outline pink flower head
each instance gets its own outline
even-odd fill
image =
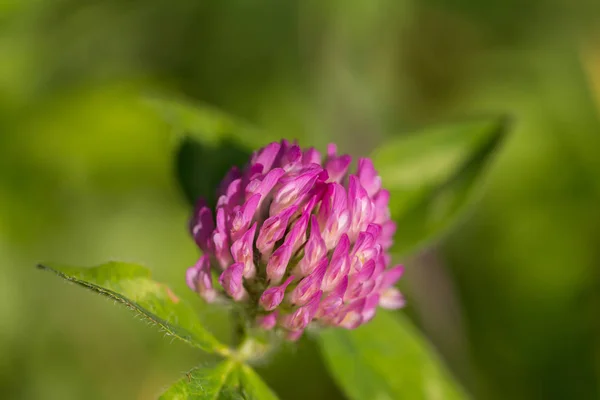
[[[399,308],[405,304],[402,295],[394,286],[404,272],[401,266],[391,267],[388,250],[392,244],[396,226],[391,220],[388,206],[389,195],[370,159],[359,159],[356,172],[350,171],[351,156],[338,154],[335,145],[330,145],[325,158],[314,148],[303,150],[296,144],[284,140],[279,143],[272,143],[255,152],[243,171],[233,167],[219,186],[216,209],[212,210],[200,199],[190,222],[190,232],[204,255],[187,273],[187,284],[207,302],[223,299],[246,303],[246,309],[256,310],[252,317],[256,327],[267,330],[274,329],[282,331],[288,340],[297,340],[309,324],[329,325],[353,329],[372,319],[378,307]],[[220,277],[213,286],[212,271]]]

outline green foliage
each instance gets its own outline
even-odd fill
[[[171,387],[161,396],[160,400],[272,400],[277,400],[277,397],[251,368],[234,360],[227,360],[212,366],[202,367],[193,369]]]
[[[278,397],[273,392],[253,369],[245,365],[240,365],[237,371],[239,382],[244,399],[251,400],[277,400]]]
[[[369,399],[459,400],[467,398],[463,391],[452,379],[442,366],[439,359],[428,344],[406,318],[380,309],[374,320],[354,330],[330,329],[322,332],[319,336],[319,341],[324,358],[335,380],[350,399],[358,400]]]
[[[403,253],[411,252],[450,226],[468,204],[477,182],[504,133],[505,121],[498,119],[487,119],[435,128],[383,144],[373,157],[386,187],[391,193],[391,210],[399,228],[394,251]],[[324,332],[320,339],[324,353],[339,384],[350,397],[355,399],[374,398],[437,398],[460,399],[465,397],[440,365],[438,358],[431,352],[419,334],[407,321],[384,314],[372,323],[354,332],[336,330]],[[178,180],[191,201],[201,196],[213,202],[211,195],[230,165],[238,164],[236,159],[244,160],[244,150],[222,141],[216,148],[213,143],[216,139],[213,135],[206,138],[196,133],[211,129],[223,138],[242,138],[246,130],[238,123],[222,114],[216,115],[210,110],[185,104],[171,103],[164,106],[184,117],[179,129],[195,133],[185,137],[177,154]],[[242,376],[247,380],[255,376],[253,370]]]
[[[193,136],[186,136],[181,142],[176,155],[176,172],[178,180],[188,202],[193,205],[201,197],[211,206],[216,205],[216,191],[221,181],[233,165],[242,167],[249,157],[249,152],[235,143],[227,139],[221,142],[216,146],[204,143]]]
[[[413,252],[448,229],[457,220],[473,198],[485,168],[489,163],[506,131],[506,123],[503,119],[495,118],[429,128],[421,132],[396,139],[382,145],[373,155],[373,160],[382,178],[385,188],[391,192],[390,205],[392,217],[397,223],[397,231],[392,251],[398,255]]]
[[[210,205],[214,205],[216,201],[215,194],[220,182],[232,166],[244,167],[253,148],[263,143],[265,139],[265,133],[252,127],[247,123],[237,120],[226,114],[206,105],[196,104],[182,99],[154,97],[149,102],[170,127],[180,141],[175,154],[175,169],[177,180],[188,202],[193,205],[201,197]]]
[[[374,161],[391,196],[392,215],[398,224],[398,235],[394,251],[401,253],[413,251],[450,226],[468,204],[477,182],[504,133],[504,120],[492,119],[439,127],[383,144],[374,156]],[[319,337],[323,354],[334,377],[345,393],[352,399],[376,398],[381,399],[465,399],[464,393],[446,372],[439,359],[407,320],[381,311],[374,321],[354,331],[340,329],[324,331]],[[218,353],[228,359],[215,366],[194,369],[165,392],[161,399],[276,399],[275,395],[252,369],[242,363],[250,357],[241,350],[229,350],[203,329],[193,310],[186,305],[165,286],[150,280],[149,271],[139,266],[120,263],[110,263],[94,268],[51,267],[42,266],[69,280],[124,303],[162,328],[168,333],[196,347]],[[223,114],[207,108],[198,108],[185,103],[161,101],[157,106],[172,122],[173,129],[183,134],[176,156],[177,179],[191,205],[201,196],[213,205],[215,188],[232,165],[241,165],[250,156],[246,146],[259,136],[252,130]]]
[[[251,368],[242,364],[238,354],[217,341],[211,334],[206,331],[192,309],[179,298],[166,286],[150,279],[150,271],[143,267],[134,264],[111,262],[92,268],[87,268],[51,265],[39,265],[40,269],[50,271],[65,279],[122,303],[165,331],[169,335],[176,337],[192,346],[219,354],[229,359],[214,366],[194,369],[168,389],[160,398],[164,400],[195,399],[226,400],[244,399],[251,400],[272,400],[278,398]]]
[[[249,123],[236,119],[229,115],[205,104],[195,103],[184,99],[152,97],[149,102],[177,136],[190,136],[200,140],[203,144],[217,146],[224,140],[251,149],[270,140],[278,140],[277,137],[268,138],[265,132],[253,127]]]
[[[88,268],[52,265],[48,264],[38,265],[41,269],[50,271],[65,279],[120,302],[163,330],[167,333],[195,347],[208,351],[224,354],[228,354],[227,348],[216,340],[209,332],[204,329],[192,308],[179,298],[166,285],[150,280],[150,271],[139,265],[117,262],[111,262],[92,268]]]
[[[202,103],[211,103],[285,136],[296,137],[301,131],[311,132],[320,144],[331,140],[355,149],[378,147],[385,132],[403,132],[408,127],[456,116],[508,111],[520,121],[473,215],[436,247],[435,256],[456,296],[462,319],[457,320],[443,308],[446,294],[438,290],[439,275],[429,275],[426,267],[411,284],[411,273],[422,265],[408,264],[409,304],[449,362],[477,398],[496,400],[600,398],[600,371],[598,367],[600,287],[598,239],[600,232],[598,102],[600,90],[598,39],[599,2],[585,0],[565,1],[461,0],[456,2],[399,0],[312,2],[213,2],[152,0],[85,2],[74,0],[22,1],[0,1],[0,266],[0,385],[3,399],[150,399],[177,371],[189,369],[198,359],[196,352],[130,321],[130,317],[40,276],[34,278],[30,266],[41,260],[71,260],[92,266],[105,259],[138,259],[163,269],[155,271],[182,294],[186,292],[180,267],[193,263],[197,251],[184,228],[189,212],[172,192],[172,155],[166,126],[140,107],[139,93],[180,91]],[[336,399],[337,392],[322,393],[332,384],[310,351],[264,368],[284,399]],[[216,333],[227,329],[227,315],[205,306],[200,311]],[[205,130],[203,144],[218,148],[221,136],[212,128]],[[250,149],[273,138],[230,139]],[[283,383],[312,372],[300,390]],[[90,306],[94,315],[80,323]],[[448,322],[457,330],[445,331]]]
[[[209,367],[196,368],[192,370],[167,390],[160,398],[160,400],[199,400],[204,399],[217,400],[225,400],[242,399],[235,377],[237,365],[234,361],[228,360]]]

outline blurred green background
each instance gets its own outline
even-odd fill
[[[229,335],[222,310],[207,310],[184,285],[184,271],[198,256],[185,228],[189,211],[174,179],[173,156],[176,142],[170,129],[142,98],[157,93],[187,97],[211,104],[280,136],[319,146],[333,140],[351,154],[365,154],[389,137],[426,124],[486,113],[507,113],[513,117],[513,129],[487,176],[484,196],[466,220],[436,246],[405,261],[408,271],[403,283],[409,302],[407,311],[444,356],[451,368],[476,399],[598,399],[600,390],[600,3],[592,0],[425,0],[287,0],[177,0],[0,0],[0,397],[8,399],[151,399],[203,357],[133,318],[125,309],[34,269],[36,262],[51,261],[91,266],[111,259],[142,263],[203,310],[203,319],[220,337]],[[259,371],[284,399],[341,399],[310,341],[304,340],[297,349],[287,349]]]

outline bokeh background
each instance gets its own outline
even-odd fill
[[[408,271],[404,283],[409,302],[407,312],[442,353],[453,372],[477,399],[600,399],[600,3],[593,0],[368,0],[224,0],[1,0],[0,5],[0,397],[7,399],[150,399],[189,368],[203,360],[203,355],[166,338],[112,303],[34,269],[36,262],[53,261],[89,266],[113,259],[142,263],[198,306],[205,321],[218,335],[229,335],[223,311],[206,309],[184,286],[184,269],[195,261],[196,250],[185,229],[189,210],[174,178],[173,156],[176,142],[170,129],[143,99],[155,93],[187,97],[205,102],[281,136],[321,146],[331,139],[353,154],[365,154],[391,136],[430,123],[487,113],[504,113],[513,116],[513,128],[486,177],[485,193],[465,221],[435,246],[405,261]],[[284,399],[341,399],[309,341],[303,341],[298,349],[287,349],[260,372]]]

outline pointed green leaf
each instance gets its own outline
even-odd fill
[[[41,269],[50,271],[65,279],[122,303],[152,323],[157,325],[167,333],[201,349],[227,355],[229,351],[226,346],[220,343],[207,331],[203,327],[196,314],[190,306],[180,299],[165,285],[151,280],[149,270],[139,265],[117,262],[110,262],[93,268],[73,267],[44,264],[37,266]]]
[[[319,335],[319,343],[327,365],[332,375],[340,387],[350,399],[361,400],[365,399],[458,400],[467,398],[463,391],[442,366],[439,358],[408,320],[402,316],[379,310],[375,319],[355,330],[347,330],[336,328],[325,330]]]
[[[162,400],[233,400],[244,399],[240,392],[236,373],[238,367],[235,361],[229,360],[220,363],[212,367],[203,367],[194,369],[168,389],[159,399]]]
[[[200,140],[203,144],[217,146],[222,140],[231,140],[247,148],[252,149],[271,140],[278,140],[278,138],[252,126],[248,123],[208,105],[181,98],[152,97],[149,102],[164,120],[170,125],[177,135],[190,136]]]
[[[238,375],[242,394],[244,399],[249,400],[278,400],[277,396],[254,370],[250,367],[246,365],[241,365],[238,370]]]
[[[211,368],[207,367],[195,368],[171,387],[161,396],[159,400],[209,400],[235,400],[239,399],[248,400],[277,400],[278,398],[262,380],[251,367],[241,364],[234,360],[230,360],[221,363]]]
[[[507,124],[503,118],[470,121],[460,124],[430,128],[420,133],[402,137],[385,144],[373,154],[372,158],[382,178],[384,187],[391,192],[390,205],[393,219],[397,222],[398,228],[392,251],[397,254],[404,254],[416,250],[438,236],[451,226],[472,201],[483,173],[505,134]]]

